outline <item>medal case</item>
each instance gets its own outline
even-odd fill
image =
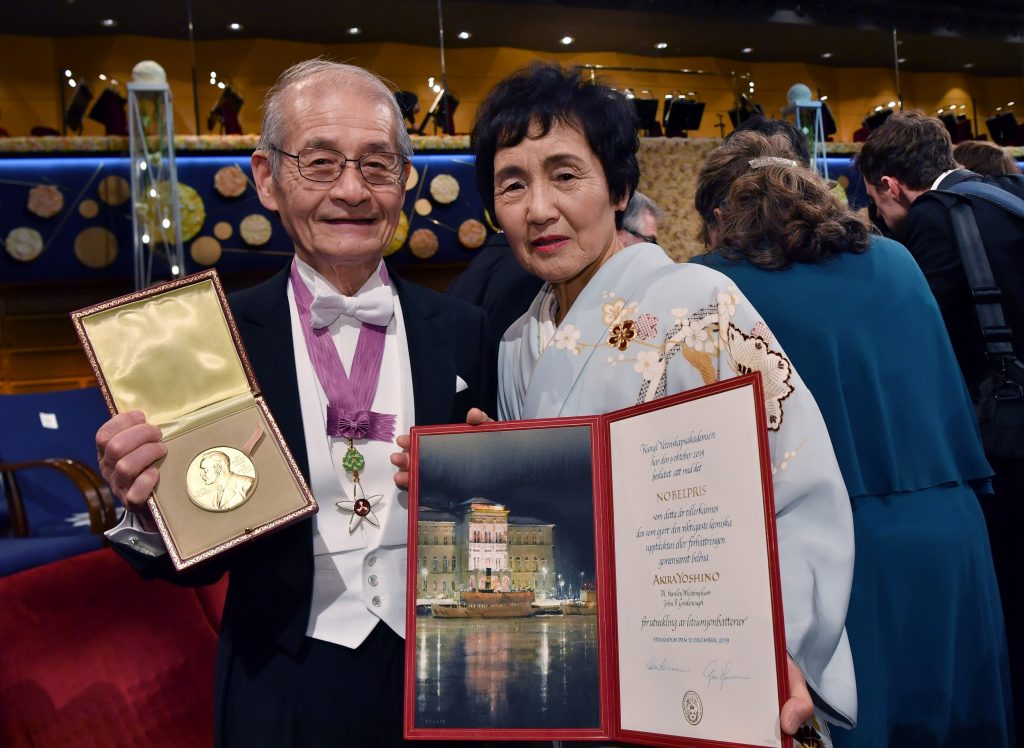
[[[176,570],[185,569],[318,511],[316,503],[265,402],[248,359],[216,271],[210,270],[72,312],[72,319],[111,414],[140,409],[150,423],[160,428],[169,454],[158,463],[161,479],[148,503]],[[245,501],[212,511],[208,493],[217,490],[215,482],[206,483],[205,456],[226,447],[228,475],[247,488]],[[251,466],[238,456],[248,447]]]

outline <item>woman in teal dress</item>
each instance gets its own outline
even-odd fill
[[[854,657],[859,707],[857,728],[832,731],[836,747],[1014,746],[1005,635],[986,529],[974,491],[986,489],[991,472],[980,444],[971,404],[934,299],[916,263],[901,244],[870,234],[854,215],[836,201],[815,173],[797,164],[784,138],[740,132],[711,154],[701,172],[696,199],[709,252],[693,260],[729,275],[762,315],[802,375],[824,416],[850,497],[854,516],[856,560],[847,627]]]

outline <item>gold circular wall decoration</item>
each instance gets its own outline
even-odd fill
[[[394,234],[387,248],[384,253],[384,256],[388,256],[398,251],[404,244],[408,235],[409,227],[409,221],[404,211],[400,216],[399,222]]]
[[[473,219],[467,219],[461,223],[458,232],[458,237],[461,244],[468,249],[477,249],[483,244],[487,236],[487,232],[485,226],[479,220]]]
[[[111,206],[118,206],[128,201],[130,197],[131,191],[129,182],[123,177],[116,175],[111,175],[104,178],[99,184],[98,193],[101,200],[105,203]]]
[[[458,181],[452,176],[448,174],[440,174],[432,179],[430,185],[430,193],[434,200],[441,204],[449,204],[453,202],[458,198],[460,190]]]
[[[193,260],[198,264],[205,266],[210,266],[216,263],[220,258],[222,254],[222,248],[220,242],[213,237],[204,235],[197,238],[191,243],[190,253]]]
[[[236,163],[219,169],[216,173],[214,179],[214,187],[218,193],[227,198],[233,198],[241,196],[246,190],[248,186],[248,180],[244,172]]]
[[[251,246],[262,246],[268,242],[272,233],[272,224],[263,214],[251,214],[242,220],[239,230],[242,238],[245,243]]]
[[[149,233],[156,239],[166,233],[168,243],[173,242],[173,225],[163,226],[164,219],[172,223],[173,219],[171,206],[169,182],[161,182],[156,185],[156,196],[150,194],[142,207]],[[205,208],[202,199],[194,188],[180,182],[178,182],[178,196],[181,225],[181,240],[186,243],[197,236],[205,220]]]
[[[44,249],[44,244],[41,234],[35,229],[28,227],[18,227],[10,231],[7,235],[5,242],[6,251],[13,259],[23,262],[29,262],[35,260]]]
[[[95,218],[99,212],[99,207],[97,201],[90,199],[86,199],[79,202],[78,211],[81,217],[88,219]]]
[[[435,232],[427,228],[421,228],[413,232],[410,238],[410,249],[414,256],[421,259],[428,259],[437,253],[439,246],[439,241]]]
[[[74,253],[77,259],[85,266],[94,269],[101,269],[107,267],[115,261],[118,253],[118,241],[114,233],[104,227],[89,227],[80,232],[74,242]]]
[[[59,213],[64,205],[64,198],[59,188],[53,185],[37,185],[29,191],[27,206],[29,212],[43,219],[51,218]]]

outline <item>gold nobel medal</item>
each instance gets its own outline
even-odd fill
[[[188,496],[193,503],[202,509],[215,512],[231,511],[245,503],[253,493],[257,482],[257,474],[253,461],[243,452],[232,447],[218,446],[203,451],[194,458],[188,468],[186,475],[186,484]]]

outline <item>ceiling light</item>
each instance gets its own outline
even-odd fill
[[[1014,101],[1010,101],[1007,103],[1007,107],[1011,107],[1015,105],[1015,103]]]
[[[944,112],[944,108],[939,108],[937,111],[938,114],[942,114]]]
[[[896,106],[896,102],[894,101],[890,101],[887,103],[887,107],[891,108]]]
[[[833,53],[831,52],[825,52],[820,56],[824,59],[829,59],[833,57]]]
[[[570,45],[574,42],[574,38],[570,36],[564,36],[560,39],[560,43],[567,46]]]
[[[105,74],[101,73],[98,76],[99,80],[103,81],[107,81],[107,77]]]
[[[749,54],[753,52],[755,50],[751,47],[745,47],[740,50],[742,54]]]
[[[224,89],[226,88],[226,84],[223,82],[218,82],[217,85],[218,88],[223,90]]]
[[[233,31],[239,31],[243,28],[241,24],[237,22],[233,22],[228,25],[229,29]]]
[[[463,31],[458,34],[458,38],[464,40],[468,40],[471,36],[470,32],[466,31]]]
[[[828,99],[828,95],[823,95],[819,97],[819,101],[827,101]]]
[[[897,59],[898,64],[899,63],[902,64],[907,62],[907,58],[903,57],[901,57]]]
[[[76,81],[73,79],[69,79],[68,82],[69,86],[73,88],[77,85]]]
[[[117,26],[117,21],[112,18],[104,18],[100,22],[103,27],[110,28]]]
[[[656,49],[663,50],[667,48],[668,47],[668,43],[664,42],[660,42],[655,45]]]
[[[71,78],[73,74],[71,70],[69,69],[65,69],[64,73],[65,77],[70,78]]]
[[[357,35],[361,33],[361,28],[357,27],[351,27],[346,31],[350,35]]]
[[[879,106],[876,106],[874,111],[879,112],[883,111],[884,107],[881,105],[877,105]]]
[[[972,68],[976,65],[975,64],[974,62],[967,62],[963,64],[963,68],[968,69]]]

